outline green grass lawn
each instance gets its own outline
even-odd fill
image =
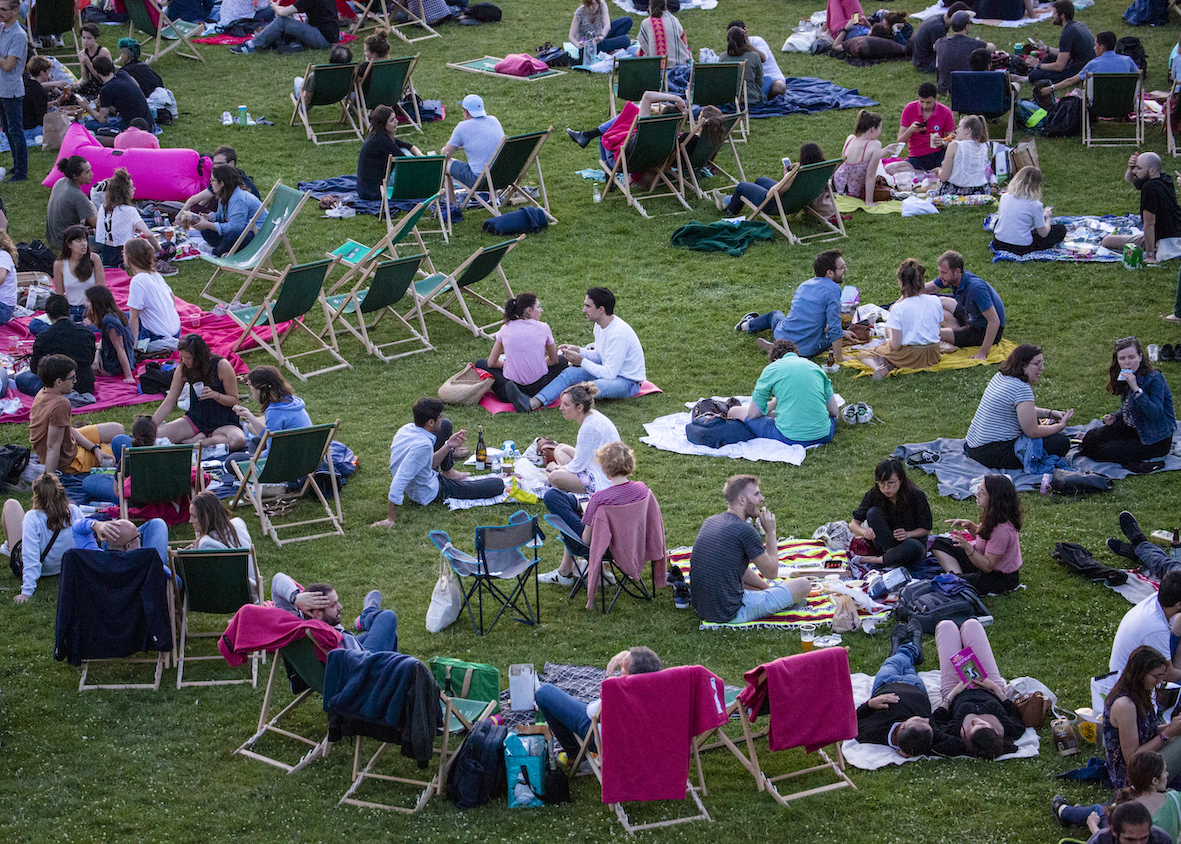
[[[701,396],[749,392],[766,359],[731,327],[745,311],[785,308],[796,285],[810,276],[815,247],[789,248],[783,238],[754,245],[741,259],[672,248],[669,234],[688,219],[719,219],[709,200],[680,215],[671,199],[653,202],[656,219],[644,220],[614,194],[593,205],[590,185],[575,173],[597,161],[563,137],[563,127],[593,127],[607,114],[606,77],[574,73],[533,83],[486,78],[445,68],[445,62],[524,51],[564,39],[575,3],[504,1],[502,23],[476,28],[443,25],[443,38],[418,43],[417,91],[446,105],[448,120],[404,133],[426,151],[441,148],[459,117],[458,99],[477,91],[510,134],[555,127],[541,155],[556,225],[527,239],[505,262],[514,291],[538,291],[558,341],[588,342],[592,332],[579,311],[586,287],[606,283],[645,344],[649,376],[664,393],[601,406],[638,453],[638,472],[662,503],[669,547],[691,543],[703,518],[722,509],[721,484],[732,473],[756,471],[783,535],[808,536],[824,521],[847,519],[872,480],[872,466],[900,443],[963,436],[992,367],[874,381],[839,372],[833,385],[846,399],[871,403],[880,423],[840,429],[834,443],[810,452],[801,468],[677,456],[640,445],[643,424]],[[295,777],[230,754],[254,729],[262,688],[168,689],[151,692],[76,692],[77,671],[51,660],[56,580],[48,580],[22,608],[8,603],[19,585],[0,577],[0,738],[6,775],[0,794],[0,837],[13,842],[79,841],[338,840],[584,840],[626,837],[590,780],[575,781],[572,806],[511,814],[503,803],[463,815],[440,799],[415,818],[334,805],[348,785],[350,754],[344,746]],[[393,532],[367,527],[386,512],[388,442],[415,402],[491,347],[448,321],[428,318],[436,351],[383,366],[346,338],[341,347],[356,369],[296,384],[315,422],[341,420],[340,438],[357,451],[361,467],[342,494],[348,538],[319,540],[278,550],[252,526],[265,578],[282,569],[301,581],[328,580],[337,586],[351,620],[368,589],[380,588],[401,619],[401,649],[420,657],[447,655],[497,664],[563,662],[601,665],[623,646],[649,644],[670,664],[704,664],[733,684],[753,665],[799,651],[798,636],[767,631],[706,633],[663,592],[653,606],[624,601],[607,619],[543,586],[543,625],[531,629],[503,621],[488,638],[476,638],[465,619],[433,637],[422,624],[439,563],[426,531],[442,527],[469,550],[476,524],[506,521],[510,507],[450,514],[440,507],[403,507]],[[966,207],[919,219],[857,214],[841,247],[863,301],[893,302],[897,264],[913,255],[933,270],[938,254],[952,247],[1005,297],[1008,340],[1042,344],[1049,367],[1036,389],[1039,405],[1073,409],[1083,422],[1115,407],[1103,390],[1113,340],[1130,334],[1161,345],[1181,338],[1158,318],[1173,305],[1176,265],[1130,273],[1118,265],[990,264],[982,209]],[[999,764],[958,760],[852,773],[859,790],[823,795],[781,810],[726,753],[706,756],[707,804],[717,823],[665,830],[660,837],[681,840],[899,841],[1057,841],[1062,833],[1046,813],[1059,774],[1083,760],[1057,758],[1045,730],[1040,758]],[[1112,493],[1081,501],[1025,495],[1024,590],[988,601],[997,621],[989,632],[1004,674],[1038,676],[1071,707],[1089,704],[1088,676],[1105,670],[1111,638],[1127,602],[1065,573],[1049,556],[1055,541],[1077,540],[1111,563],[1103,544],[1122,509],[1133,509],[1147,529],[1175,525],[1177,479],[1169,474],[1120,481]],[[259,187],[354,172],[358,143],[316,147],[289,125],[291,79],[305,72],[307,56],[238,56],[206,44],[204,65],[168,55],[158,67],[183,112],[161,143],[205,150],[230,142]],[[1128,149],[1083,149],[1080,139],[1038,140],[1048,202],[1060,213],[1134,213],[1139,198],[1122,180]],[[836,156],[856,113],[754,120],[751,141],[739,147],[747,176],[771,175],[808,140]],[[908,62],[856,68],[836,59],[777,54],[786,75],[825,77],[879,100],[886,127],[892,127],[921,80]],[[725,24],[738,16],[775,48],[820,3],[730,0],[716,9],[682,14],[692,48],[723,49]],[[451,408],[457,428],[483,426],[489,443],[546,435],[572,442],[576,431],[555,412],[490,417],[481,409]],[[311,261],[350,237],[372,243],[384,230],[374,217],[329,221],[310,205],[292,230],[297,257]],[[3,189],[14,240],[43,237],[46,190],[34,180]],[[484,213],[470,213],[448,245],[429,240],[435,265],[448,270],[493,238],[479,231]],[[1164,88],[1173,28],[1135,30],[1149,51],[1149,88]],[[888,650],[887,636],[847,635],[852,670],[873,673]],[[976,34],[1004,47],[1033,36],[1055,44],[1059,31],[1047,23],[1016,31],[982,27]],[[1130,34],[1119,18],[1123,3],[1105,2],[1078,15],[1093,30]],[[974,516],[974,504],[938,497],[933,480],[919,476],[937,520]],[[171,281],[178,294],[195,302],[210,270],[193,260]],[[242,104],[277,125],[250,129],[222,128],[217,116]],[[42,178],[54,159],[38,149],[30,152],[31,176]],[[1163,131],[1150,127],[1144,149],[1166,152]],[[9,425],[0,442],[27,442],[27,427]],[[314,709],[296,721],[310,733],[324,722]],[[1068,796],[1094,802],[1099,792],[1074,786]],[[557,565],[557,542],[548,543],[543,568]],[[100,416],[130,424],[135,409]],[[122,28],[109,28],[102,42],[113,48]],[[1175,387],[1181,364],[1161,365]],[[766,758],[772,772],[786,760]]]

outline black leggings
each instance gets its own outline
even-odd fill
[[[1023,469],[1023,462],[1016,456],[1014,448],[1017,439],[987,443],[979,447],[964,446],[968,456],[987,467],[998,469]],[[1047,454],[1065,457],[1070,447],[1070,438],[1061,433],[1041,438]]]
[[[560,357],[557,363],[549,367],[545,376],[527,385],[517,384],[518,388],[522,394],[530,398],[536,395],[569,365],[564,357]],[[492,393],[502,402],[511,403],[511,399],[506,392],[506,385],[510,382],[504,375],[503,368],[490,368],[487,359],[480,359],[475,362],[475,367],[488,372],[493,376]]]
[[[940,551],[952,556],[960,565],[963,578],[968,582],[982,595],[1007,593],[1016,589],[1020,582],[1019,570],[1011,573],[1004,573],[996,571],[986,572],[979,569],[971,562],[967,554],[952,540],[946,537],[937,537],[932,544],[932,551]]]
[[[871,544],[874,550],[882,556],[884,565],[888,567],[904,567],[910,569],[916,567],[926,556],[926,543],[917,539],[910,537],[900,542],[893,537],[893,528],[889,523],[883,510],[878,507],[870,507],[863,523],[874,531],[875,537]]]
[[[1021,246],[1002,242],[994,238],[992,245],[994,249],[1007,251],[1018,255],[1022,255],[1041,250],[1050,248],[1062,242],[1066,235],[1066,228],[1064,224],[1056,223],[1051,225],[1049,233],[1044,237],[1036,230],[1032,230],[1032,244]]]
[[[1106,425],[1090,430],[1083,438],[1079,451],[1082,455],[1101,462],[1114,462],[1126,467],[1168,455],[1172,444],[1172,436],[1166,437],[1158,442],[1146,445],[1141,442],[1134,427],[1128,425],[1118,416],[1111,425]]]

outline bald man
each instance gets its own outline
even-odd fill
[[[1140,212],[1142,219],[1143,234],[1135,236],[1108,235],[1101,244],[1108,249],[1119,250],[1128,242],[1143,248],[1145,261],[1151,263],[1169,260],[1181,255],[1181,209],[1178,205],[1173,182],[1161,174],[1161,159],[1156,153],[1146,152],[1130,156],[1124,177],[1126,181],[1140,191]]]

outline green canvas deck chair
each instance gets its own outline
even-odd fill
[[[507,206],[516,195],[545,213],[551,223],[557,223],[556,218],[550,213],[548,199],[539,157],[540,150],[552,130],[552,125],[545,130],[503,138],[497,150],[461,205],[461,211],[475,202],[494,215],[500,216],[500,206]],[[540,201],[524,189],[521,182],[530,167],[535,167],[538,183],[537,193]],[[488,193],[488,201],[480,196],[481,191]],[[449,195],[454,195],[452,184],[449,188]]]
[[[364,10],[354,20],[351,31],[356,34],[363,30],[371,27],[388,29],[408,44],[441,36],[426,20],[423,0],[400,0],[396,2],[384,0],[367,0]],[[404,12],[408,20],[400,21],[397,16],[397,12]]]
[[[411,125],[421,133],[422,129],[418,99],[412,80],[412,75],[420,56],[416,55],[384,59],[369,63],[363,76],[357,80],[356,97],[358,123],[363,126],[368,124],[368,115],[372,108],[383,104],[388,105],[407,118]],[[401,106],[408,96],[413,106],[412,113]]]
[[[268,194],[229,253],[219,258],[201,254],[202,259],[215,266],[215,271],[201,292],[202,297],[220,304],[238,303],[255,278],[273,281],[283,275],[273,262],[273,254],[281,244],[285,249],[290,264],[298,263],[288,236],[288,231],[311,194],[286,187],[279,179]],[[222,272],[246,276],[237,292],[225,300],[210,293],[213,285]],[[257,229],[256,235],[247,245],[242,245],[247,233]],[[260,225],[257,221],[263,208],[269,215]]]
[[[297,266],[289,265],[260,305],[228,310],[229,314],[243,331],[230,350],[238,353],[246,342],[251,341],[274,357],[280,367],[285,367],[303,381],[312,376],[353,366],[340,355],[331,321],[327,321],[326,340],[307,326],[305,320],[314,305],[320,304],[327,320],[328,310],[323,298],[323,284],[336,263],[328,258]],[[302,372],[294,363],[296,359],[315,354],[328,354],[335,362],[306,373]],[[284,345],[298,328],[311,340],[313,348],[292,353],[285,350]],[[269,327],[269,335],[266,339],[255,329]],[[289,323],[286,329],[280,329],[280,323]]]
[[[73,0],[39,0],[30,10],[28,20],[29,46],[36,54],[55,58],[63,64],[74,67],[81,67],[77,55],[79,48],[78,36],[79,26],[77,8]],[[38,39],[48,37],[60,37],[69,32],[73,40],[73,52],[67,47],[41,47]]]
[[[347,269],[343,276],[328,288],[328,295],[356,289],[364,285],[381,261],[398,258],[397,248],[409,238],[413,238],[421,253],[426,253],[426,248],[416,230],[417,224],[427,209],[437,199],[437,195],[427,197],[413,208],[394,226],[389,227],[386,234],[372,248],[350,239],[333,251],[325,253],[326,258],[332,259]],[[429,266],[429,272],[420,274],[429,275],[435,271],[428,254],[419,254],[420,259]],[[326,329],[320,336],[324,336]]]
[[[247,461],[231,463],[232,469],[239,482],[239,489],[229,509],[234,510],[244,496],[254,508],[264,531],[280,547],[288,543],[335,535],[344,536],[339,497],[339,488],[334,464],[328,457],[331,444],[339,424],[338,422],[277,431],[266,431],[253,456]],[[324,511],[324,515],[314,518],[278,523],[267,511],[263,487],[268,484],[288,484],[297,482],[301,484],[295,493],[301,500],[311,491]],[[280,538],[279,531],[327,523],[330,529],[320,533]],[[331,503],[313,477],[326,458],[329,467]]]
[[[434,349],[429,340],[422,310],[417,304],[405,315],[398,312],[397,307],[407,295],[425,255],[420,254],[378,262],[370,275],[358,277],[357,285],[347,293],[327,296],[326,301],[330,310],[329,318],[358,339],[369,353],[386,362],[402,357]],[[391,316],[410,336],[382,343],[376,343],[370,335],[385,316]],[[387,354],[386,349],[396,349],[404,344],[413,344],[409,349]],[[367,280],[370,285],[365,289],[358,288]],[[418,329],[410,322],[417,318]]]
[[[323,661],[327,656],[309,634],[280,649],[273,661],[255,733],[233,752],[279,768],[289,774],[296,773],[318,758],[326,756],[329,745],[326,726],[322,740],[314,740],[285,728],[280,725],[315,693],[323,696],[325,669]],[[294,765],[269,756],[256,749],[256,745],[266,736],[271,733],[311,747]],[[270,715],[276,689],[281,682],[280,674],[284,680],[289,679],[295,698],[274,716]],[[317,721],[323,718],[319,711],[319,707],[315,707]]]
[[[666,91],[663,63],[666,58],[662,56],[617,58],[613,65],[609,80],[609,104],[611,116],[617,116],[617,97],[627,101],[639,102],[647,91]]]
[[[316,145],[363,140],[363,134],[356,120],[350,95],[356,92],[356,64],[317,64],[309,63],[305,72],[305,87],[303,93],[310,93],[310,101],[291,93],[290,98],[293,104],[293,112],[288,125],[294,126],[297,118],[302,122],[308,139]],[[334,119],[312,121],[309,109],[321,106],[333,106],[339,108],[339,115]]]
[[[204,62],[204,58],[189,39],[205,33],[205,23],[193,23],[182,20],[172,21],[155,0],[125,0],[125,5],[130,20],[129,37],[135,37],[136,30],[146,33],[155,38],[151,51],[145,49],[141,60],[149,65],[162,56],[175,50],[176,55]],[[172,42],[161,50],[164,41]]]
[[[177,689],[192,686],[232,685],[249,683],[256,688],[259,660],[265,658],[264,652],[256,652],[250,656],[251,669],[249,677],[184,681],[183,676],[186,662],[225,661],[215,649],[212,654],[192,655],[187,652],[191,639],[220,637],[225,629],[224,620],[248,604],[261,604],[260,586],[263,582],[253,547],[247,548],[207,550],[184,549],[170,551],[170,566],[184,586],[180,604],[180,629],[177,647]],[[212,614],[222,617],[222,625],[211,632],[194,632],[189,629],[192,614]]]
[[[115,484],[121,519],[128,519],[129,506],[142,506],[155,503],[171,503],[203,489],[203,472],[196,472],[198,486],[194,489],[192,468],[200,461],[193,454],[200,446],[196,444],[125,448],[122,452],[120,464],[115,476]],[[130,479],[130,496],[124,495],[127,479]]]
[[[700,200],[707,196],[700,184],[699,171],[708,166],[712,170],[726,177],[733,185],[745,180],[744,172],[733,137],[734,130],[743,118],[742,114],[724,115],[722,133],[715,139],[702,134],[698,135],[691,152],[688,151],[689,142],[693,135],[687,135],[678,146],[679,166]],[[737,177],[716,163],[716,156],[727,144],[733,156]]]
[[[435,739],[434,753],[438,758],[437,765],[427,765],[436,769],[431,779],[422,779],[426,772],[420,772],[419,778],[376,772],[375,768],[389,746],[389,742],[382,742],[366,762],[362,754],[363,735],[358,734],[355,738],[351,785],[337,803],[413,814],[421,810],[433,796],[444,794],[446,774],[453,757],[462,741],[459,737],[471,730],[473,723],[491,714],[494,703],[453,698],[440,691],[440,703],[443,726]],[[366,780],[394,783],[422,789],[412,807],[358,799],[355,795]],[[405,771],[411,764],[401,759],[400,768]]]
[[[707,64],[693,63],[688,87],[690,108],[712,105],[726,111],[731,110],[744,116],[737,126],[738,142],[745,142],[749,134],[749,115],[744,86],[745,60],[738,62],[722,62]],[[700,121],[699,116],[696,120],[691,119],[691,126],[695,131]]]
[[[1141,101],[1141,77],[1139,73],[1095,73],[1087,76],[1083,100],[1082,121],[1083,142],[1085,146],[1113,146],[1142,145],[1144,136],[1143,108]],[[1104,125],[1114,127],[1131,122],[1134,134],[1118,136],[1104,135],[1096,138],[1092,122],[1098,119],[1104,120]]]
[[[680,113],[644,117],[636,120],[633,138],[618,153],[613,164],[601,159],[600,166],[607,175],[605,194],[617,189],[623,193],[629,205],[634,206],[646,219],[652,216],[644,207],[640,200],[674,196],[686,210],[692,210],[684,198],[685,184],[682,168],[675,168],[673,175],[677,184],[672,182],[665,168],[678,157],[679,135],[684,118]],[[630,181],[631,173],[639,175],[655,173],[650,189],[644,190]],[[658,193],[662,186],[668,190]]]
[[[389,230],[394,228],[392,203],[399,203],[426,201],[427,207],[432,207],[439,221],[439,228],[423,229],[416,223],[411,232],[422,251],[427,252],[421,236],[425,234],[442,234],[444,243],[448,243],[452,231],[451,208],[445,197],[445,174],[446,156],[436,155],[432,156],[390,156],[387,162],[387,170],[383,193],[382,214]],[[430,271],[434,271],[428,253],[427,265]]]
[[[467,297],[473,297],[495,311],[503,313],[503,306],[472,289],[475,284],[494,273],[498,274],[504,285],[508,298],[514,295],[502,266],[503,258],[526,238],[523,234],[514,239],[488,247],[480,247],[451,274],[436,273],[413,284],[416,305],[421,308],[430,308],[471,331],[473,336],[493,339],[486,329],[502,324],[501,318],[483,326],[478,325],[473,318],[467,304]],[[450,309],[456,303],[462,313],[456,313]],[[447,298],[441,305],[437,300],[447,293]]]
[[[831,194],[831,176],[843,162],[843,157],[806,166],[793,165],[783,179],[770,189],[764,201],[757,205],[744,197],[742,202],[748,209],[747,220],[755,220],[761,218],[774,229],[788,238],[790,245],[811,241],[828,241],[848,237],[841,216],[836,214],[836,222],[824,218],[811,207],[811,203],[825,193]],[[788,218],[801,212],[809,213],[823,225],[822,231],[804,235],[799,235],[791,230]]]

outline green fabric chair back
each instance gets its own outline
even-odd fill
[[[742,64],[734,62],[719,62],[711,64],[694,64],[692,71],[693,81],[691,104],[701,106],[712,105],[716,106],[731,105],[736,102],[742,81]]]
[[[438,197],[438,193],[419,200],[419,204],[400,220],[396,231],[390,239],[390,246],[395,247],[403,241],[414,228],[422,217]]]
[[[461,733],[466,731],[466,726],[460,716],[470,724],[474,724],[489,706],[489,702],[452,697],[451,702],[452,710],[449,722],[449,733]],[[446,715],[446,706],[440,699],[440,706]]]
[[[663,71],[662,66],[663,56],[619,58],[615,64],[616,82],[616,96],[631,101],[639,101],[647,91],[660,91]]]
[[[419,254],[382,262],[378,265],[371,280],[368,290],[361,299],[360,310],[365,314],[377,312],[401,301],[414,280],[419,267],[427,255]]]
[[[289,225],[291,216],[296,212],[304,194],[286,185],[279,185],[274,193],[266,220],[261,223],[255,236],[248,244],[232,254],[219,258],[205,258],[210,262],[224,266],[232,266],[238,268],[251,268],[270,253],[276,245],[272,239]]]
[[[316,473],[334,427],[333,423],[307,427],[268,432],[267,437],[268,450],[265,459],[259,461],[260,467],[258,478],[261,483],[286,483]]]
[[[278,294],[271,307],[271,314],[276,323],[296,319],[305,316],[317,301],[332,261],[326,258],[318,261],[293,267],[286,273]]]
[[[1090,77],[1093,81],[1092,89],[1093,95],[1087,110],[1091,117],[1124,120],[1136,109],[1136,90],[1140,82],[1139,73],[1095,73]]]
[[[356,68],[356,64],[316,64],[310,69],[315,78],[311,87],[309,107],[337,104],[344,100],[353,90]]]
[[[146,0],[125,0],[125,7],[131,21],[136,30],[153,35],[157,33],[157,18],[153,18],[148,9]]]
[[[174,558],[176,570],[184,585],[189,611],[222,615],[233,615],[244,605],[253,603],[247,573],[251,562],[249,549],[231,550],[219,549],[215,550],[187,550],[178,552]]]
[[[34,37],[53,36],[62,34],[71,31],[74,27],[76,19],[76,12],[73,0],[38,0],[32,13],[33,23],[30,35]]]
[[[689,166],[695,170],[706,165],[713,160],[722,147],[741,118],[741,114],[723,115],[723,130],[716,143],[711,143],[709,138],[704,133],[700,135],[689,158]]]
[[[390,201],[420,201],[427,197],[440,194],[443,184],[445,156],[419,156],[396,157],[392,161],[389,180],[388,197]]]
[[[662,167],[676,151],[680,129],[684,115],[678,114],[656,115],[638,119],[637,124],[634,148],[627,156],[627,168],[629,173],[640,173]]]
[[[123,476],[131,479],[131,494],[128,499],[130,503],[137,506],[160,502],[171,502],[189,495],[191,489],[193,445],[173,445],[127,448],[122,453]]]
[[[323,695],[325,680],[325,665],[319,660],[313,641],[306,636],[292,642],[280,649],[279,653],[284,659],[288,666],[313,690]]]
[[[383,104],[395,107],[401,103],[406,86],[410,68],[415,59],[414,55],[405,57],[379,60],[370,64],[365,91],[365,101],[369,108]]]
[[[496,189],[502,191],[520,178],[535,152],[547,134],[546,130],[505,138],[503,143],[493,162],[489,165],[489,174]],[[473,189],[479,191],[488,190],[486,177]]]
[[[514,239],[483,249],[455,280],[456,286],[462,288],[478,282],[485,278],[495,271],[508,251],[514,247],[518,241]]]
[[[844,159],[835,159],[800,167],[795,178],[780,198],[785,214],[791,215],[803,210],[821,194],[835,171]]]

